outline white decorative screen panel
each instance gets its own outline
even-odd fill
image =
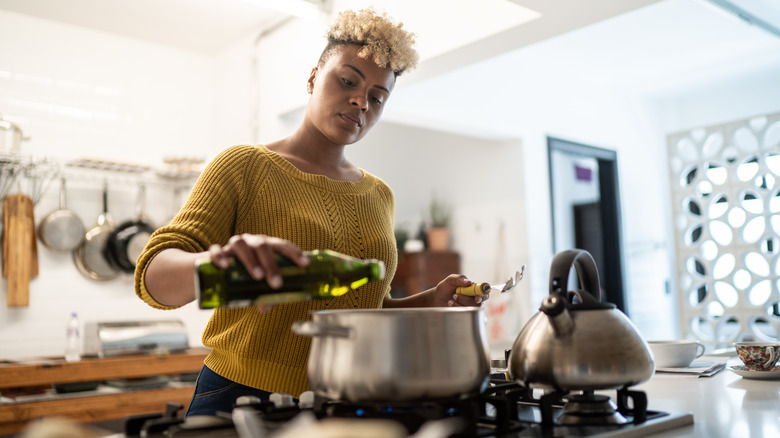
[[[667,142],[670,165],[672,210],[674,217],[677,286],[683,337],[697,339],[714,348],[725,347],[738,340],[780,340],[780,113],[668,135]]]

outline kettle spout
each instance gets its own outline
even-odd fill
[[[575,328],[573,319],[567,308],[565,299],[559,294],[552,294],[544,299],[540,309],[547,317],[555,333],[556,337],[562,337],[571,334]]]

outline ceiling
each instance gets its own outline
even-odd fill
[[[526,95],[535,93],[534,87],[547,84],[548,100],[566,101],[572,96],[564,94],[573,87],[605,88],[641,99],[660,100],[708,89],[714,84],[762,75],[780,77],[780,35],[749,24],[703,0],[662,0],[624,13],[470,63],[439,74],[432,80],[417,82],[396,89],[391,107],[398,111],[385,111],[384,119],[409,124],[484,138],[504,139],[522,136],[522,124],[517,124],[517,114],[524,106]],[[760,0],[774,9],[761,16],[780,30],[780,0]],[[415,72],[405,81],[416,76]]]
[[[728,3],[773,29],[780,29],[780,3],[776,0],[587,0],[426,0],[426,9],[414,0],[306,0],[303,2],[323,2],[325,10],[378,4],[393,17],[404,17],[405,26],[416,31],[423,61],[417,71],[404,77],[402,89],[413,89],[415,93],[402,93],[394,104],[406,119],[418,108],[425,112],[416,117],[422,121],[430,114],[437,114],[443,120],[464,120],[463,128],[479,130],[481,114],[456,114],[460,107],[438,98],[459,84],[470,83],[474,77],[490,77],[489,83],[458,89],[459,96],[479,100],[484,96],[505,93],[504,86],[513,81],[513,72],[527,72],[529,65],[544,65],[543,74],[547,76],[569,71],[575,64],[578,76],[587,76],[597,83],[622,84],[646,89],[678,87],[697,80],[696,72],[706,71],[709,78],[736,68],[745,68],[745,59],[757,60],[777,57],[780,53],[780,36],[735,18],[712,5]],[[152,42],[213,57],[242,38],[252,37],[286,19],[290,16],[263,5],[269,0],[0,0],[1,9]]]
[[[280,0],[12,0],[0,0],[0,9],[157,43],[207,55],[215,55],[244,37],[253,36],[291,16],[269,6],[274,5],[302,4],[321,9],[321,20],[329,22],[333,11],[364,8],[369,5],[394,17],[403,17],[404,26],[417,32],[417,47],[424,60],[484,38],[533,22],[533,39],[544,38],[612,16],[659,0],[589,0],[588,6],[573,10],[569,0],[426,0],[426,8],[420,8],[417,0]],[[529,35],[512,39],[515,46],[529,42]],[[499,43],[490,53],[505,46]],[[541,15],[542,20],[534,20]]]
[[[205,54],[215,54],[251,31],[265,27],[285,17],[284,13],[242,0],[92,0],[0,0],[0,9],[139,39]]]
[[[588,25],[660,0],[590,0],[586,2],[573,2],[568,0],[426,0],[426,9],[413,0],[264,0],[0,0],[0,9],[144,40],[209,55],[214,55],[243,37],[254,34],[289,17],[289,9],[283,13],[271,4],[286,5],[300,3],[326,10],[363,7],[371,5],[387,11],[393,16],[403,17],[407,27],[413,29],[436,28],[438,39],[457,39],[459,47],[516,26],[512,35],[521,35],[519,28],[535,30],[537,40],[551,37],[560,33],[561,21],[567,22],[566,31]],[[780,3],[775,0],[694,0],[719,5],[780,33]],[[454,23],[460,34],[467,35],[468,40],[454,34],[440,34],[448,22]],[[514,39],[515,46],[526,45],[529,36]],[[544,20],[534,20],[539,13]]]

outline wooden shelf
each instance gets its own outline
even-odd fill
[[[157,355],[140,355],[103,358],[88,358],[72,363],[56,360],[14,364],[0,364],[0,394],[3,389],[116,379],[129,379],[199,372],[208,351],[203,348],[180,353]],[[81,422],[92,422],[119,419],[132,415],[164,412],[167,402],[181,403],[186,409],[195,388],[190,384],[178,384],[170,387],[150,389],[127,390],[116,393],[102,394],[96,391],[85,394],[71,393],[37,401],[0,404],[0,435],[18,433],[31,420],[46,416],[63,416]]]
[[[435,286],[448,275],[460,273],[460,259],[458,253],[449,251],[434,251],[412,252],[399,251],[397,269],[391,284],[391,288],[399,292],[402,297],[417,293]]]
[[[143,355],[123,356],[104,358],[87,358],[77,362],[66,362],[62,360],[45,361],[32,363],[8,364],[0,364],[0,389],[5,388],[45,385],[57,383],[69,383],[86,381],[103,380],[115,378],[136,378],[160,375],[171,375],[199,371],[207,354],[207,350],[191,350],[184,353],[157,355]]]
[[[132,415],[164,412],[167,402],[181,403],[186,409],[193,394],[194,386],[184,386],[184,387],[143,390],[116,394],[92,395],[77,398],[71,397],[58,400],[51,400],[27,403],[17,403],[5,405],[0,405],[0,435],[14,434],[22,431],[29,421],[46,416],[66,417],[79,422],[95,422],[122,418]]]

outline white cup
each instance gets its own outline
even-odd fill
[[[668,341],[652,341],[648,342],[651,351],[655,362],[655,367],[668,368],[675,368],[688,367],[694,359],[702,356],[705,350],[704,345],[697,341],[693,340],[670,340]]]

